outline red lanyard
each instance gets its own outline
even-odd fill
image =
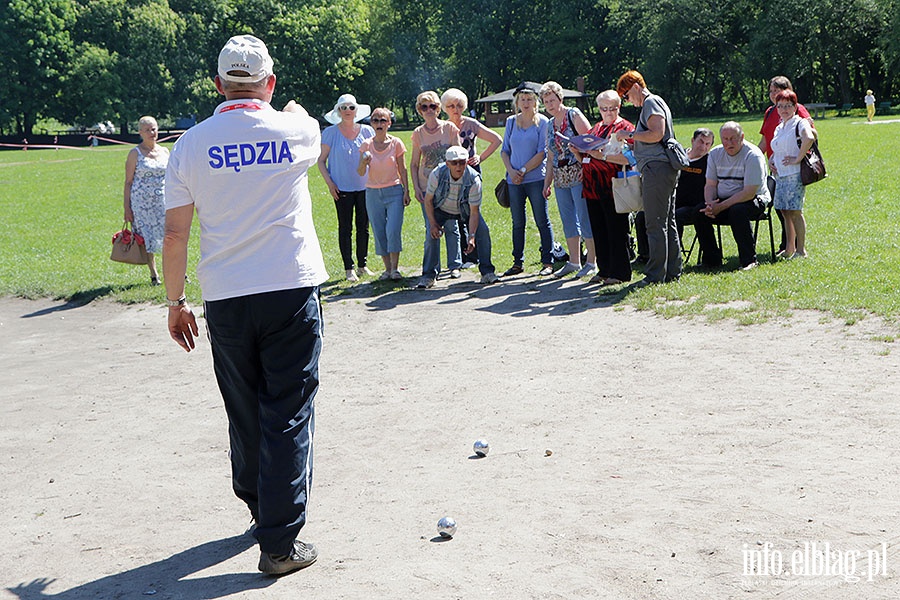
[[[239,103],[222,108],[219,112],[224,113],[230,111],[239,109],[260,110],[263,108],[261,105],[254,103]]]

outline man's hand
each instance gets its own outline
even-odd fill
[[[723,210],[722,205],[720,200],[716,200],[712,202],[707,201],[705,208],[700,211],[710,218],[715,218],[717,214]]]
[[[468,244],[466,248],[466,253],[469,254],[473,253],[475,250],[475,238],[474,234],[469,234],[468,239]]]
[[[431,224],[430,229],[430,234],[433,239],[438,239],[442,236],[443,232],[442,227],[437,224]]]
[[[196,347],[194,339],[199,333],[195,317],[188,305],[177,306],[168,308],[168,328],[170,335],[174,341],[186,351],[189,352]]]

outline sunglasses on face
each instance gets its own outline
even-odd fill
[[[391,119],[385,118],[372,118],[371,121],[373,123],[389,123]]]
[[[458,159],[456,160],[450,160],[446,161],[448,165],[456,166],[460,166],[465,165],[467,161],[463,159]]]
[[[419,109],[423,111],[427,110],[431,110],[435,111],[438,109],[438,105],[433,103],[431,104],[421,104],[419,105]]]
[[[354,105],[343,105],[339,107],[340,112],[341,111],[352,111],[356,110],[356,106]]]

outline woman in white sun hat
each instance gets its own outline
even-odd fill
[[[358,123],[371,114],[371,106],[358,103],[352,94],[341,94],[332,110],[324,116],[332,125],[323,130],[321,149],[318,166],[337,208],[339,246],[347,280],[357,282],[360,275],[374,275],[367,267],[368,231],[369,225],[365,201],[366,177],[358,175],[359,148],[366,139],[374,137],[375,133],[371,126]],[[352,232],[354,221],[356,226],[356,269],[354,269],[354,257],[352,241]]]

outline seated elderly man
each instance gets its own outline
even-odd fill
[[[766,160],[761,150],[756,146],[745,141],[743,130],[737,122],[730,121],[723,124],[720,129],[720,144],[711,150],[708,157],[704,192],[705,202],[692,216],[701,251],[703,265],[714,268],[722,265],[722,250],[717,247],[713,224],[729,224],[738,249],[741,269],[748,270],[758,266],[751,222],[761,215],[771,200],[766,181]]]
[[[468,221],[468,231],[466,253],[476,253],[481,276],[480,283],[485,284],[495,283],[499,280],[491,260],[491,242],[489,229],[480,211],[482,199],[482,182],[480,173],[467,164],[469,152],[460,146],[452,146],[445,152],[445,162],[437,166],[429,176],[423,205],[425,210],[429,225],[426,236],[422,275],[417,287],[423,289],[432,287],[439,273],[440,237],[449,228],[457,228],[457,219],[461,217]],[[457,278],[458,274],[451,273],[451,277]]]

